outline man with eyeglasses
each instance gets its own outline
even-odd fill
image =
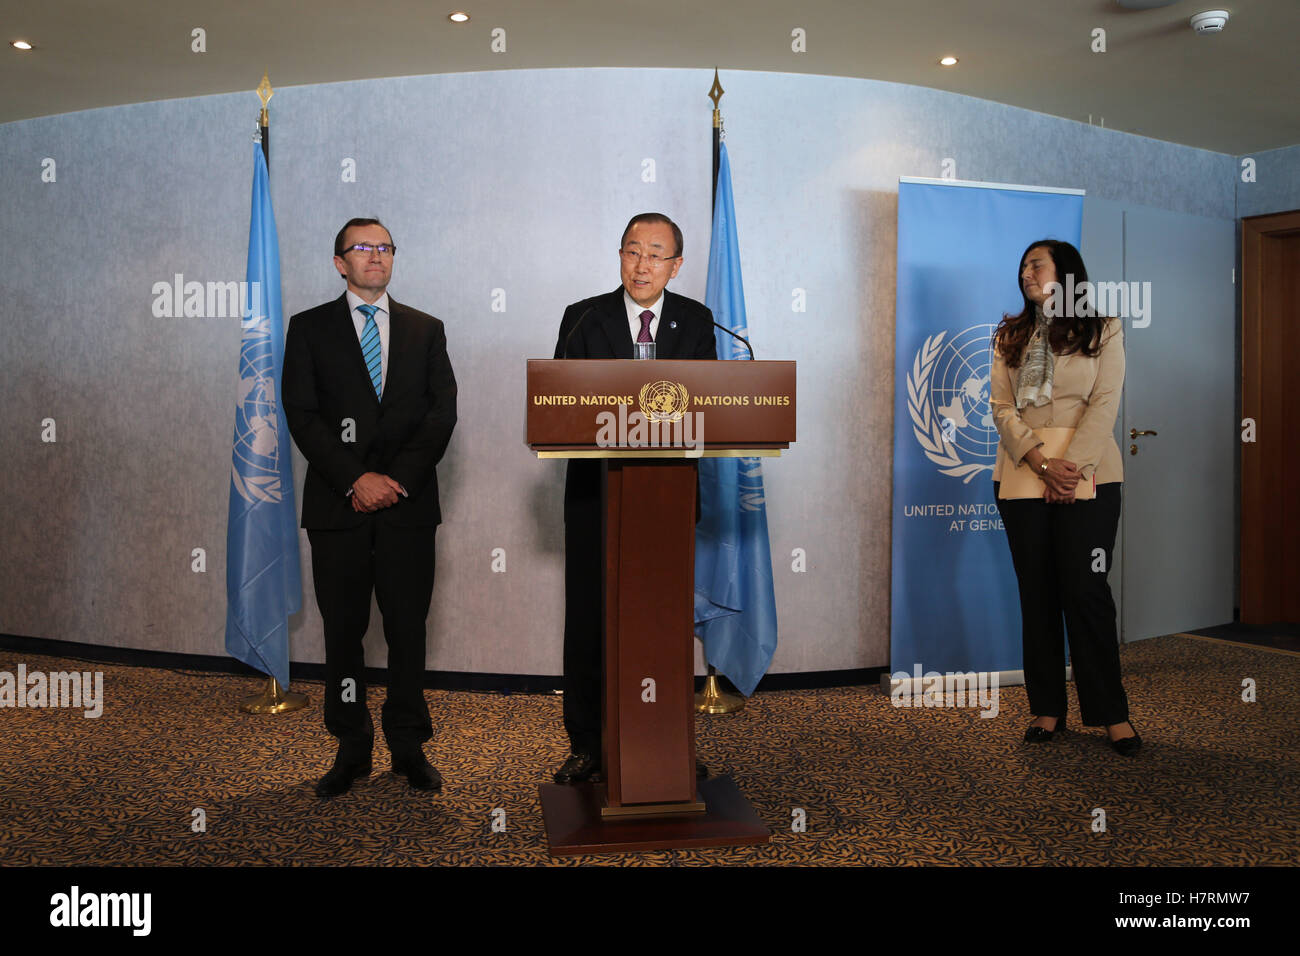
[[[643,213],[630,219],[618,247],[622,285],[614,291],[569,305],[563,316],[554,357],[558,359],[633,359],[637,343],[653,342],[655,359],[717,359],[711,311],[700,302],[669,292],[665,286],[682,268],[683,236],[676,223],[661,213]],[[564,507],[565,541],[564,721],[572,753],[553,777],[560,785],[601,780],[602,538],[601,466],[599,461],[571,459],[568,464]]]
[[[314,588],[324,630],[326,666],[324,717],[327,730],[339,741],[335,762],[314,788],[323,799],[348,791],[355,780],[370,775],[374,729],[367,705],[362,641],[368,627],[372,592],[378,600],[388,651],[388,694],[382,708],[382,729],[392,755],[392,769],[417,790],[438,791],[442,780],[421,749],[433,732],[423,692],[427,616],[434,582],[436,529],[441,520],[436,469],[455,427],[457,389],[441,320],[393,301],[387,293],[396,251],[390,232],[376,219],[351,219],[335,237],[333,264],[348,287],[338,299],[292,316],[286,340],[282,389],[287,426],[308,463],[301,518],[311,544]]]

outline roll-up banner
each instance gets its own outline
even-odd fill
[[[1034,239],[1055,238],[1080,246],[1083,191],[907,177],[900,179],[898,217],[894,458],[893,462],[891,668],[896,678],[940,674],[996,673],[1015,680],[1022,667],[1018,591],[1006,539],[995,504],[991,480],[999,438],[990,413],[991,336],[1001,317],[1024,307],[1018,283],[1019,257]]]

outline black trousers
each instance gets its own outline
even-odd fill
[[[572,751],[589,753],[599,758],[601,754],[601,700],[603,653],[602,641],[603,579],[602,503],[598,497],[594,500],[570,501],[566,510],[565,533],[565,619],[563,658],[564,680],[564,723]]]
[[[354,759],[370,753],[374,736],[373,724],[366,704],[363,641],[369,623],[372,592],[380,608],[388,654],[388,693],[380,714],[383,733],[393,754],[419,749],[433,734],[423,688],[425,665],[426,625],[434,581],[436,527],[395,527],[370,515],[359,527],[345,530],[309,530],[315,591],[324,626],[326,661],[324,716],[327,730],[338,739],[340,752]],[[343,686],[349,677],[354,683],[354,691]]]
[[[1065,636],[1067,632],[1082,720],[1086,726],[1112,725],[1128,720],[1128,704],[1121,680],[1115,605],[1108,581],[1121,505],[1120,483],[1098,484],[1096,500],[1051,505],[1039,499],[997,500],[1017,576],[1021,606],[1024,668],[1030,708],[1034,715],[1065,717],[1067,706],[1065,682]]]

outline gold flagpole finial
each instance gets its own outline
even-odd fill
[[[269,126],[269,116],[267,107],[270,99],[273,95],[273,90],[269,81],[269,72],[264,72],[264,76],[256,90],[262,103],[262,107],[260,115],[260,122],[262,126]]]
[[[719,107],[719,103],[724,91],[720,84],[717,68],[715,66],[715,75],[713,83],[708,96],[714,103],[713,118],[714,126],[718,128],[721,124],[721,117]]]

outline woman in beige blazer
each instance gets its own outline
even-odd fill
[[[1123,322],[1094,314],[1090,298],[1065,303],[1063,293],[1087,282],[1086,269],[1077,248],[1066,242],[1043,240],[1031,244],[1021,258],[1019,278],[1025,307],[1018,315],[1005,316],[995,332],[990,404],[1000,439],[993,484],[1017,575],[1022,613],[1023,658],[1029,703],[1034,719],[1023,737],[1027,743],[1045,743],[1063,729],[1067,707],[1065,680],[1065,634],[1068,638],[1083,725],[1105,727],[1112,747],[1121,754],[1134,755],[1142,743],[1129,720],[1127,698],[1121,682],[1115,606],[1107,580],[1119,518],[1123,460],[1113,434],[1124,377]]]

